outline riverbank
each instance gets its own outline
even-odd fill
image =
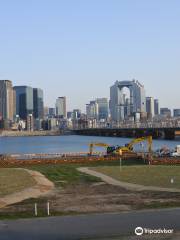
[[[62,135],[64,134],[59,131],[5,131],[7,130],[0,132],[0,136],[3,137],[16,137],[31,136],[57,136]]]

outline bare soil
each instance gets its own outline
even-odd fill
[[[90,213],[114,212],[127,211],[132,210],[158,207],[162,206],[166,207],[175,206],[180,206],[180,193],[162,192],[157,192],[147,191],[139,192],[127,190],[121,187],[108,184],[106,183],[100,182],[98,183],[83,183],[74,185],[74,184],[69,185],[64,188],[55,188],[53,192],[47,196],[42,197],[38,199],[31,199],[12,205],[0,210],[0,214],[3,213],[10,212],[14,213],[29,212],[33,213],[33,207],[35,202],[39,203],[38,204],[38,208],[40,212],[46,213],[46,204],[48,200],[50,203],[50,211],[51,215],[67,214]]]

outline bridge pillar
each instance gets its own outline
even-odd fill
[[[175,139],[175,130],[167,129],[168,130],[164,130],[164,138],[168,140],[172,140]]]

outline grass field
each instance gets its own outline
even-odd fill
[[[80,172],[76,169],[79,167],[94,167],[99,166],[97,167],[106,166],[119,166],[119,160],[116,161],[112,161],[112,162],[107,161],[97,162],[88,163],[76,164],[64,164],[50,165],[52,164],[46,165],[36,165],[28,167],[25,168],[29,168],[27,169],[38,171],[43,174],[58,187],[59,186],[65,186],[69,184],[88,183],[96,182],[101,181],[99,178],[83,173]],[[131,165],[131,167],[134,163],[136,165],[140,164],[143,164],[143,162],[139,160],[135,160],[129,161],[123,160],[122,163],[124,165]]]
[[[126,182],[138,184],[148,186],[167,187],[168,188],[180,188],[180,167],[178,166],[150,166],[145,165],[141,166],[122,166],[121,171],[119,166],[103,166],[92,168],[92,169],[112,177],[118,180]],[[173,183],[172,184],[171,179],[173,179]]]
[[[0,169],[0,197],[2,197],[9,194],[20,191],[24,189],[32,186],[36,184],[35,180],[24,170],[18,169],[9,169],[3,168],[5,169]]]
[[[83,213],[112,212],[119,212],[122,205],[133,210],[151,208],[179,207],[180,201],[180,193],[154,192],[149,191],[137,192],[133,192],[113,185],[102,183],[101,179],[82,173],[77,170],[78,167],[87,167],[100,170],[104,169],[114,169],[119,170],[119,161],[107,162],[103,162],[80,164],[66,164],[30,166],[25,168],[38,171],[45,175],[50,180],[54,183],[56,188],[53,194],[49,196],[44,196],[37,199],[31,198],[19,203],[14,204],[0,210],[0,219],[10,219],[34,217],[34,203],[38,203],[38,217],[42,217],[47,216],[46,209],[47,200],[48,202],[49,200],[51,208],[50,212],[51,216],[70,215]],[[149,166],[137,164],[143,164],[142,162],[133,160],[132,162],[123,161],[122,173],[126,168],[130,176],[137,174],[137,169],[145,172],[142,178],[147,179],[146,177],[151,178],[147,173]],[[175,173],[174,167],[167,166],[160,174],[160,165],[156,170],[156,174],[158,172],[159,176],[167,173],[169,168],[173,168],[173,173]],[[176,167],[177,174],[175,180],[176,185],[177,176],[180,168]],[[9,169],[1,169],[5,171]],[[132,172],[129,172],[130,168]],[[177,187],[174,184],[173,187]],[[10,181],[14,181],[14,179]]]

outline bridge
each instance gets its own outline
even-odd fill
[[[73,132],[78,135],[100,136],[109,136],[126,137],[130,137],[134,138],[139,137],[153,135],[151,136],[155,139],[161,138],[169,140],[175,139],[176,136],[180,136],[180,126],[163,126],[165,127],[159,126],[155,126],[157,127],[151,126],[146,126],[133,127],[123,126],[121,127],[113,127],[97,128],[99,127],[93,128],[74,129]]]

